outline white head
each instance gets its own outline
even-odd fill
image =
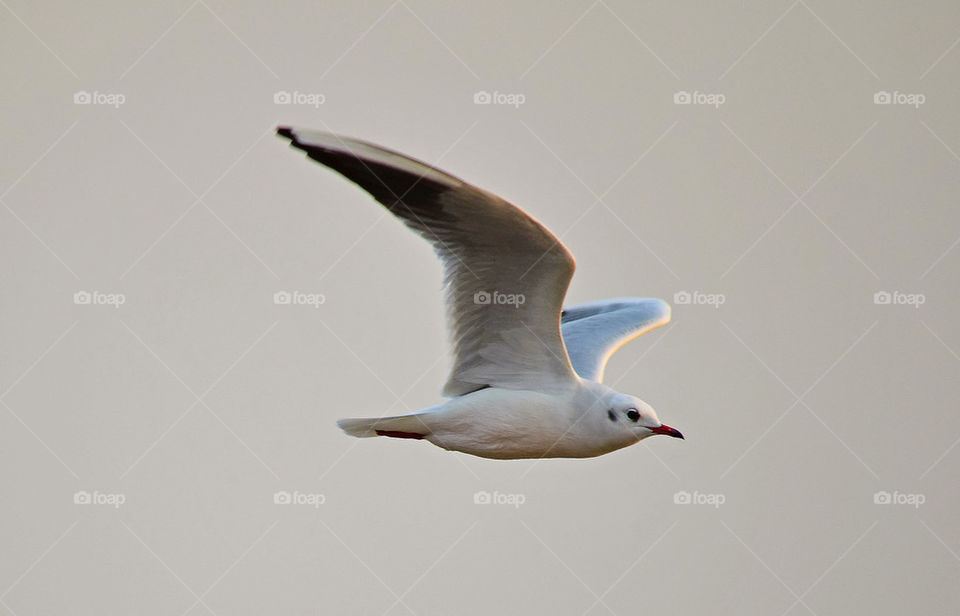
[[[661,423],[654,409],[648,404],[636,397],[613,391],[602,397],[603,404],[595,406],[604,414],[604,419],[611,428],[623,434],[629,433],[634,440],[640,440],[656,434],[660,434],[682,439],[683,435],[677,430]]]

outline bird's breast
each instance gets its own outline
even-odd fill
[[[602,453],[586,436],[568,397],[542,392],[488,388],[451,400],[439,410],[431,422],[431,434],[426,438],[440,447],[489,458],[509,459],[553,457],[588,457]]]

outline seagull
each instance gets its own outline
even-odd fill
[[[610,299],[561,308],[575,265],[574,257],[548,229],[515,205],[439,169],[395,151],[366,142],[319,131],[280,126],[276,132],[309,157],[357,184],[416,233],[430,242],[443,265],[445,299],[454,362],[443,392],[446,402],[398,416],[339,419],[338,426],[348,435],[361,438],[377,436],[425,440],[441,448],[491,459],[586,458],[607,454],[657,434],[683,439],[681,432],[661,423],[652,407],[637,397],[614,390],[602,383],[605,366],[612,353],[623,344],[670,321],[671,308],[664,300],[648,298]]]

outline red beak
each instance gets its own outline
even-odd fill
[[[662,425],[658,427],[649,429],[655,434],[667,435],[676,438],[684,439],[682,433],[674,428],[666,425]]]

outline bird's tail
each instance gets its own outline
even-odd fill
[[[337,421],[338,426],[348,435],[360,438],[383,436],[402,438],[422,439],[430,433],[430,429],[422,417],[422,411],[404,415],[375,418],[345,418]]]

